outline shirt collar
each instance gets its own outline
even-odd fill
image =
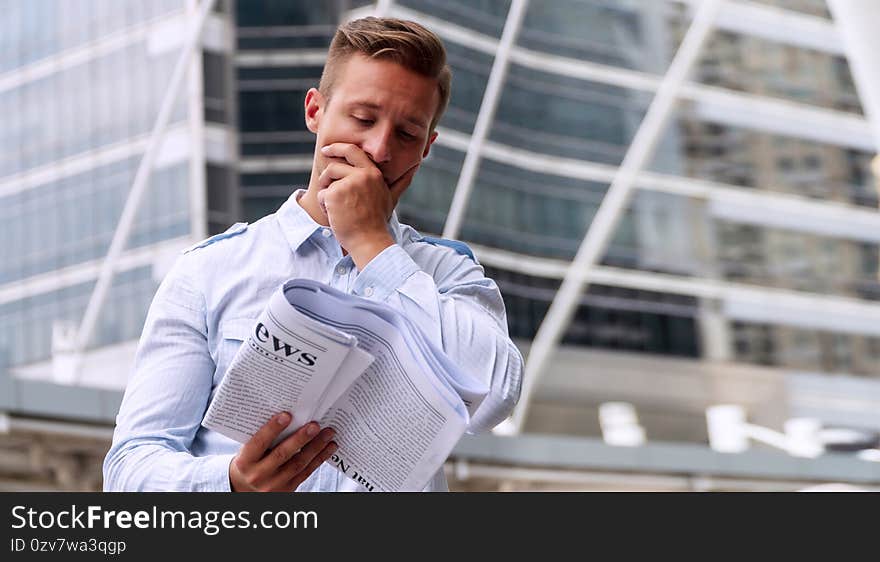
[[[325,228],[314,220],[301,206],[298,201],[301,196],[306,193],[306,189],[297,189],[277,211],[277,218],[285,237],[293,251],[297,252],[302,244],[317,232]],[[401,227],[395,210],[388,222],[388,229],[397,244],[401,242]]]
[[[297,189],[277,211],[277,218],[284,235],[293,251],[296,252],[299,248],[310,236],[323,227],[315,221],[311,217],[300,205],[298,199],[307,191],[304,189]]]

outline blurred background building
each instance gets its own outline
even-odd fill
[[[0,412],[0,489],[99,489],[101,464],[147,308],[158,283],[181,249],[238,221],[254,221],[278,208],[294,188],[307,185],[315,139],[303,126],[303,97],[317,83],[334,29],[341,20],[378,13],[420,21],[444,38],[454,76],[452,98],[436,143],[399,207],[400,218],[423,232],[467,241],[504,295],[511,335],[526,354],[688,28],[699,0],[428,0],[303,2],[290,0],[219,0],[205,21],[131,230],[75,376],[61,366],[66,342],[82,321],[180,53],[200,5],[194,0],[0,0]],[[636,175],[633,196],[560,338],[519,406],[525,415],[498,434],[464,438],[448,464],[452,489],[790,490],[838,482],[866,488],[880,487],[880,378],[880,219],[876,179],[870,167],[877,148],[839,29],[824,0],[725,0],[646,168]],[[724,449],[722,430],[709,431],[707,408],[733,404],[740,444]],[[806,428],[815,452],[794,446]],[[470,195],[454,205],[455,193],[471,187]]]

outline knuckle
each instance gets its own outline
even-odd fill
[[[247,486],[252,489],[258,489],[260,483],[258,478],[253,474],[248,474],[244,476],[244,481]]]
[[[278,446],[272,450],[271,454],[274,460],[281,462],[285,462],[289,457],[288,453],[284,447]]]
[[[305,467],[303,462],[300,458],[296,460],[291,462],[288,468],[290,473],[297,475],[301,473]]]
[[[252,439],[252,442],[256,445],[262,447],[266,447],[271,441],[276,431],[271,425],[267,425],[257,432]]]
[[[240,456],[236,455],[232,460],[231,463],[234,469],[241,473],[245,472],[244,471],[245,465],[244,461],[242,461]]]

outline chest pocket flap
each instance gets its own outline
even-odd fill
[[[247,318],[240,318],[227,320],[220,322],[220,339],[217,343],[215,362],[216,368],[214,374],[214,384],[217,385],[221,381],[233,358],[256,324],[258,320]]]
[[[257,322],[257,319],[244,318],[226,320],[221,323],[221,335],[223,339],[244,341],[254,328]]]

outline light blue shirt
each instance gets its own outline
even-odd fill
[[[427,239],[392,215],[388,228],[395,241],[358,273],[350,256],[345,256],[331,229],[318,225],[297,203],[304,190],[296,191],[277,212],[251,225],[240,224],[185,251],[159,286],[148,314],[116,424],[112,445],[103,464],[104,490],[229,491],[228,467],[241,444],[199,425],[230,362],[273,292],[291,278],[310,278],[349,293],[387,303],[410,318],[466,372],[491,388],[470,422],[468,433],[487,431],[508,416],[519,397],[524,359],[508,336],[505,311],[499,289],[465,247]],[[326,462],[297,489],[301,491],[337,491],[357,488]],[[424,490],[428,491],[448,490],[442,468]]]

